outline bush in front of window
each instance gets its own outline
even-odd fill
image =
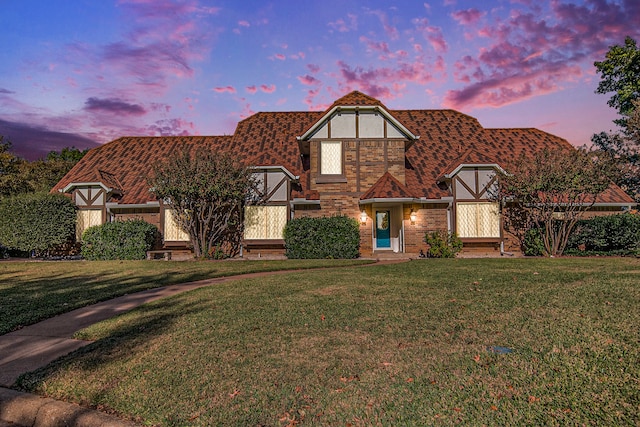
[[[430,258],[454,258],[458,252],[462,249],[462,242],[455,233],[451,233],[441,230],[436,231],[426,232],[424,240],[428,246],[426,256]]]
[[[304,217],[290,220],[285,227],[284,233],[286,256],[290,259],[350,259],[359,257],[359,249],[360,239],[358,222],[354,219],[347,216],[333,216],[331,217],[309,218]]]
[[[147,251],[151,249],[158,236],[158,229],[153,225],[142,220],[130,220],[126,221],[118,221],[90,227],[83,233],[81,255],[88,260],[128,260],[145,259]]]

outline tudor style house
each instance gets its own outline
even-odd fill
[[[536,129],[484,129],[475,118],[452,110],[389,110],[378,100],[356,91],[336,100],[325,112],[261,112],[242,120],[231,136],[123,137],[92,150],[51,190],[71,195],[78,208],[77,236],[90,226],[116,220],[141,218],[157,226],[162,234],[164,248],[188,247],[188,236],[174,225],[171,207],[154,197],[146,183],[152,164],[184,149],[194,150],[198,147],[236,153],[245,164],[253,168],[267,198],[267,203],[245,207],[244,253],[284,252],[283,228],[291,218],[348,215],[360,222],[361,254],[368,255],[384,252],[415,254],[426,247],[423,239],[426,231],[445,230],[457,233],[467,250],[479,249],[500,251],[516,249],[512,240],[504,233],[497,203],[490,200],[489,193],[495,179],[495,172],[520,154],[531,155],[546,148],[573,148],[566,140]],[[633,200],[614,184],[597,199],[592,211],[603,214],[623,211],[634,204]]]

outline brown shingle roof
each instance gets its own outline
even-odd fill
[[[383,199],[413,199],[417,196],[413,193],[405,186],[388,172],[385,173],[371,188],[360,197],[360,200]]]
[[[125,137],[93,149],[54,187],[54,192],[73,182],[102,182],[113,189],[118,187],[113,183],[119,183],[123,193],[120,203],[132,204],[145,203],[153,198],[149,192],[146,179],[154,162],[165,159],[171,154],[186,148],[192,150],[200,146],[237,154],[245,163],[256,166],[283,166],[294,175],[299,177],[299,183],[293,188],[292,197],[318,200],[318,193],[310,188],[309,162],[301,157],[297,137],[302,135],[324,116],[326,112],[260,112],[239,122],[233,136]],[[438,179],[462,163],[496,163],[503,167],[507,161],[523,154],[530,156],[545,148],[573,148],[566,140],[536,129],[484,129],[475,118],[453,110],[389,110],[378,100],[356,91],[335,101],[328,111],[336,105],[375,105],[383,107],[414,134],[421,137],[406,151],[405,190],[383,187],[392,184],[380,182],[370,190],[377,194],[411,195],[435,200],[450,195],[444,186],[438,186]],[[632,199],[616,186],[601,197],[608,203],[618,202],[632,203]]]
[[[143,204],[155,199],[149,191],[147,180],[151,173],[153,163],[167,159],[170,154],[178,153],[186,149],[193,152],[199,147],[209,148],[213,150],[223,150],[229,144],[231,137],[225,136],[211,137],[197,136],[173,136],[169,137],[124,137],[90,150],[51,190],[57,192],[70,183],[91,182],[101,182],[109,187],[114,188],[114,183],[119,183],[119,189],[122,193],[122,197],[118,202],[124,204]]]

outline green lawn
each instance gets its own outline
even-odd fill
[[[0,335],[64,312],[122,295],[147,289],[173,284],[251,272],[338,266],[366,262],[355,260],[291,260],[289,261],[239,261],[217,262],[111,261],[93,262],[0,262]]]
[[[97,342],[40,371],[23,377],[20,384],[27,390],[112,411],[146,424],[167,426],[420,425],[634,425],[640,424],[640,260],[634,259],[481,259],[419,260],[403,264],[292,273],[260,279],[228,282],[158,301],[81,332],[80,337]],[[513,350],[503,355],[490,351],[494,345]]]

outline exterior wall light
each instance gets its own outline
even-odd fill
[[[410,214],[410,218],[411,224],[415,224],[415,223],[417,219],[417,213],[414,211],[413,210]]]
[[[361,224],[366,224],[367,218],[367,214],[365,210],[363,210],[360,215],[360,220]]]

